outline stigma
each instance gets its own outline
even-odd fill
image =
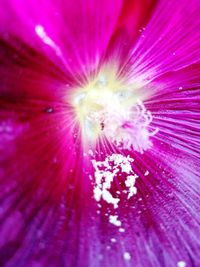
[[[147,110],[135,90],[122,80],[117,77],[114,71],[107,69],[107,71],[101,71],[97,77],[81,88],[77,89],[72,98],[72,104],[75,110],[75,116],[80,126],[84,144],[87,145],[94,146],[99,139],[105,139],[110,142],[111,142],[119,148],[138,151],[138,152],[142,153],[153,145],[149,138],[157,133],[158,129],[153,129],[150,125],[153,119],[151,112]]]

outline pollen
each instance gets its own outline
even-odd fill
[[[107,203],[113,205],[114,209],[118,208],[119,202],[120,202],[120,198],[112,195],[110,191],[111,188],[117,175],[118,174],[123,173],[126,178],[124,182],[127,189],[127,199],[129,199],[138,192],[135,186],[138,175],[133,172],[132,165],[134,159],[129,156],[124,156],[120,154],[113,154],[106,157],[104,161],[100,161],[92,160],[92,164],[95,170],[94,177],[95,175],[94,198],[98,203],[102,199]]]
[[[76,91],[72,97],[72,103],[75,110],[76,118],[80,126],[83,139],[85,144],[94,145],[97,141],[99,139],[105,138],[120,148],[132,150],[133,149],[141,153],[150,148],[152,144],[149,138],[157,133],[157,129],[152,130],[150,126],[153,118],[151,112],[146,109],[134,87],[129,85],[117,76],[115,69],[105,67],[99,74],[99,75],[85,86],[76,90]]]
[[[129,252],[124,252],[123,256],[124,260],[129,261],[131,260],[131,256]]]

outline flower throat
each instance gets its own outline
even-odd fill
[[[108,70],[100,72],[98,76],[84,87],[83,88],[79,88],[73,96],[72,100],[78,122],[80,124],[83,140],[86,146],[89,145],[94,145],[98,139],[105,138],[110,142],[120,148],[127,149],[133,149],[141,153],[150,148],[152,144],[149,137],[156,134],[157,129],[150,131],[150,125],[153,119],[151,112],[146,109],[142,101],[135,95],[134,90],[116,76],[115,72],[106,69]]]

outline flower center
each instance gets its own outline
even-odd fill
[[[105,138],[119,147],[126,149],[133,149],[142,153],[152,145],[149,139],[150,136],[155,134],[155,131],[150,132],[149,128],[152,118],[150,111],[147,111],[143,103],[134,95],[134,91],[117,79],[111,76],[101,74],[84,88],[78,89],[73,98],[73,104],[76,111],[76,115],[81,127],[84,140],[87,143],[94,143],[99,138]]]

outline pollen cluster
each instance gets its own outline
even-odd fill
[[[151,146],[151,143],[149,137],[155,134],[155,131],[150,132],[149,125],[153,119],[151,113],[147,110],[142,102],[134,92],[134,88],[131,88],[116,76],[115,72],[108,68],[100,72],[99,75],[84,87],[77,90],[73,96],[72,100],[78,122],[80,125],[83,139],[86,144],[93,144],[100,138],[105,138],[119,147],[126,149],[133,149],[142,153]]]

